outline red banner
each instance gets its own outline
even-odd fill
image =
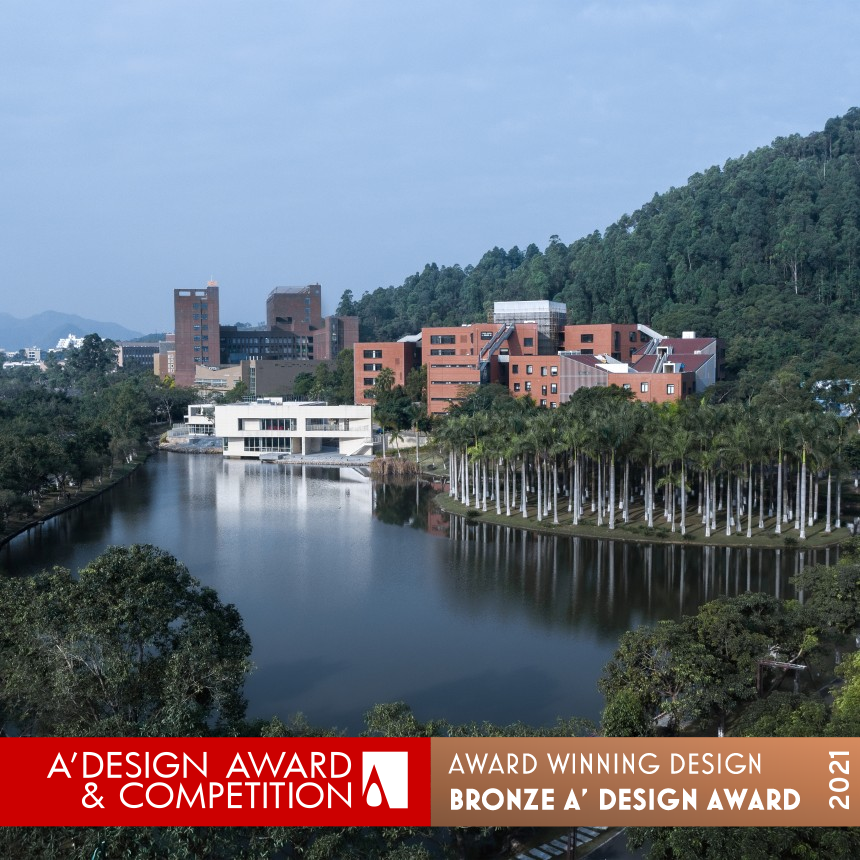
[[[747,739],[461,738],[456,739],[262,738],[157,739],[9,738],[0,740],[0,825],[89,826],[243,825],[252,826],[575,826],[671,825],[676,826],[855,826],[857,802],[852,813],[851,759],[860,756],[858,738]]]
[[[0,740],[3,779],[0,783],[0,825],[105,826],[229,825],[310,826],[425,826],[430,824],[430,739],[239,739],[235,738],[147,739],[104,738],[88,739],[25,738]]]

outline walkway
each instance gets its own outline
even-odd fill
[[[360,466],[367,466],[374,458],[370,456],[354,455],[341,455],[335,452],[322,452],[304,455],[285,453],[262,453],[259,458],[261,462],[274,463],[289,465],[322,466],[351,467]]]
[[[549,860],[556,857],[562,857],[567,855],[569,834],[565,835],[532,849],[525,853],[516,854],[516,860]],[[591,841],[602,834],[608,828],[604,827],[577,827],[576,832],[576,843],[578,847]]]

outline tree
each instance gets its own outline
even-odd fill
[[[201,586],[171,554],[147,544],[127,547],[110,547],[75,576],[62,568],[35,577],[7,580],[0,595],[0,614],[6,620],[0,634],[0,716],[23,734],[65,736],[188,736],[235,733],[246,711],[242,688],[252,646],[236,607],[221,603],[213,589]]]
[[[115,343],[110,340],[102,340],[98,334],[87,334],[79,348],[71,350],[67,358],[66,367],[73,375],[82,376],[90,374],[97,374],[102,375],[116,365],[116,357],[114,351]]]

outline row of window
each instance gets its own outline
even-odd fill
[[[324,418],[306,418],[306,430],[313,430],[338,431],[344,431],[349,430],[350,423],[350,419]]]
[[[557,383],[551,383],[549,386],[549,394],[558,394],[558,387]],[[532,384],[529,380],[524,383],[524,392],[532,392]],[[513,391],[516,393],[521,391],[521,385],[519,382],[515,382],[513,386]],[[541,395],[546,396],[548,392],[548,385],[541,385]]]
[[[640,393],[648,393],[650,389],[650,382],[640,382]],[[668,383],[666,386],[666,395],[672,395],[675,393],[675,383]],[[623,384],[623,390],[631,390],[631,384]]]
[[[540,375],[544,377],[548,375],[553,376],[558,376],[558,366],[550,366],[548,369],[547,366],[540,366]],[[519,364],[511,364],[511,374],[519,374]],[[525,365],[525,375],[533,375],[533,365]]]
[[[363,351],[363,357],[373,359],[378,358],[382,358],[382,349],[367,349]]]
[[[437,385],[475,385],[475,380],[463,380],[459,381],[455,380],[432,380],[430,384]]]
[[[456,343],[456,337],[453,335],[431,335],[430,340],[431,344],[452,344]]]
[[[287,452],[291,451],[292,441],[290,437],[247,437],[243,439],[245,452]]]
[[[383,363],[365,363],[363,366],[363,370],[366,372],[377,372],[383,369]]]
[[[451,356],[456,355],[456,350],[452,349],[430,349],[430,356]]]

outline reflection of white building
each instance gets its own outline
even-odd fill
[[[255,402],[215,406],[215,435],[223,439],[223,452],[225,457],[259,458],[262,453],[314,454],[326,449],[336,449],[340,455],[372,454],[371,406],[332,406],[321,403],[285,402],[279,398],[264,398]]]

